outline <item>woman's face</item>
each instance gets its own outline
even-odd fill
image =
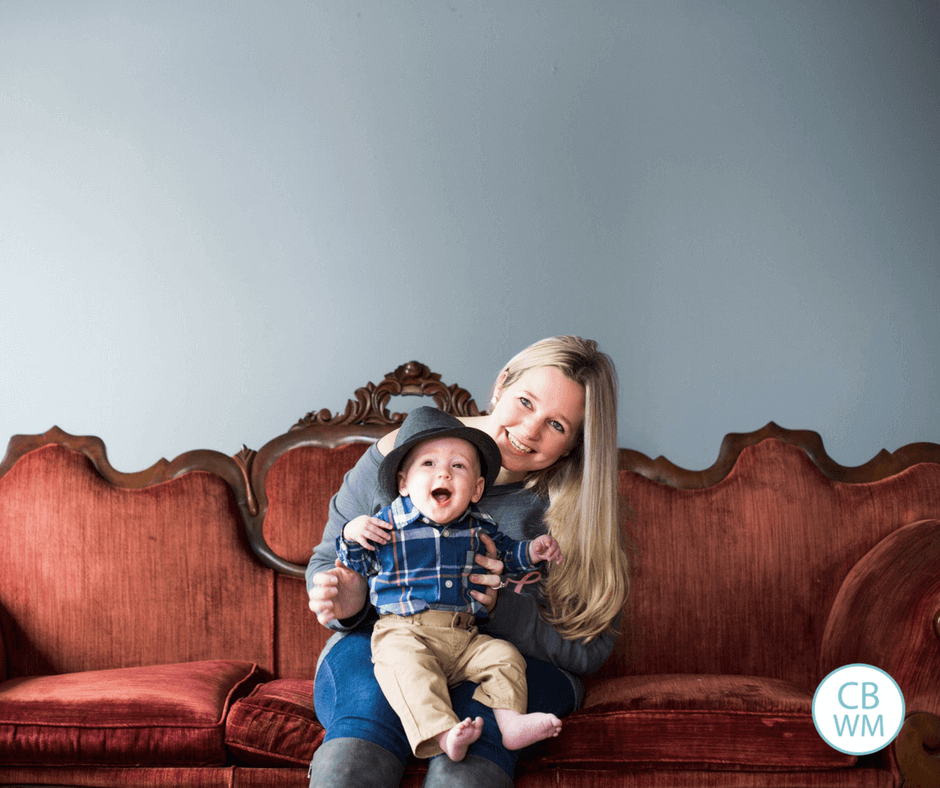
[[[547,366],[527,370],[510,386],[498,385],[496,392],[497,401],[489,417],[489,433],[497,443],[501,453],[505,481],[518,480],[533,471],[547,468],[570,451],[580,431],[584,416],[584,392],[581,385],[569,379],[556,367]]]

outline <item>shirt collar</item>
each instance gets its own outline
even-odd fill
[[[409,496],[400,496],[392,502],[390,510],[395,527],[400,528],[411,524],[424,516],[414,505]],[[471,503],[462,515],[452,522],[461,523],[469,517],[485,522],[494,523],[492,517],[478,508],[475,504]],[[425,518],[427,522],[443,528],[445,524],[440,524]]]

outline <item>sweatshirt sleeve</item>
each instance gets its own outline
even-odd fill
[[[484,629],[487,635],[511,641],[524,655],[547,661],[578,676],[597,671],[613,651],[616,638],[615,632],[609,631],[587,643],[582,641],[565,639],[550,625],[543,620],[539,612],[537,597],[532,594],[503,591]]]
[[[308,591],[312,588],[314,574],[334,569],[337,556],[336,545],[346,523],[360,515],[373,515],[388,503],[378,485],[378,468],[382,458],[377,448],[373,443],[346,475],[339,490],[330,501],[328,518],[321,541],[315,548],[306,568],[305,577]],[[358,616],[329,623],[328,628],[340,631],[347,631],[355,628],[365,617],[370,607],[368,602]]]

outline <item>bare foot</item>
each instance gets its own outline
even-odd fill
[[[510,750],[521,749],[542,740],[558,736],[562,728],[562,724],[559,718],[553,714],[539,712],[524,714],[506,709],[493,710],[503,738],[503,745]]]
[[[480,716],[472,720],[468,717],[443,733],[439,734],[436,738],[444,753],[453,761],[462,761],[466,755],[468,747],[481,736],[483,721]]]

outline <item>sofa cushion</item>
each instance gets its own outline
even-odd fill
[[[781,771],[829,769],[853,765],[857,759],[832,749],[816,732],[811,713],[812,696],[789,682],[748,676],[671,674],[626,677],[604,681],[588,689],[583,709],[564,720],[561,736],[538,746],[543,765],[646,768]]]
[[[248,662],[219,660],[159,666],[116,669],[49,676],[15,678],[0,685],[0,762],[9,765],[102,765],[207,766],[225,763],[224,722],[232,701],[258,680],[258,666]]]
[[[251,693],[234,704],[226,723],[225,742],[229,749],[246,763],[256,766],[285,766],[308,765],[324,736],[324,729],[315,718],[312,680],[280,679],[258,685]]]

